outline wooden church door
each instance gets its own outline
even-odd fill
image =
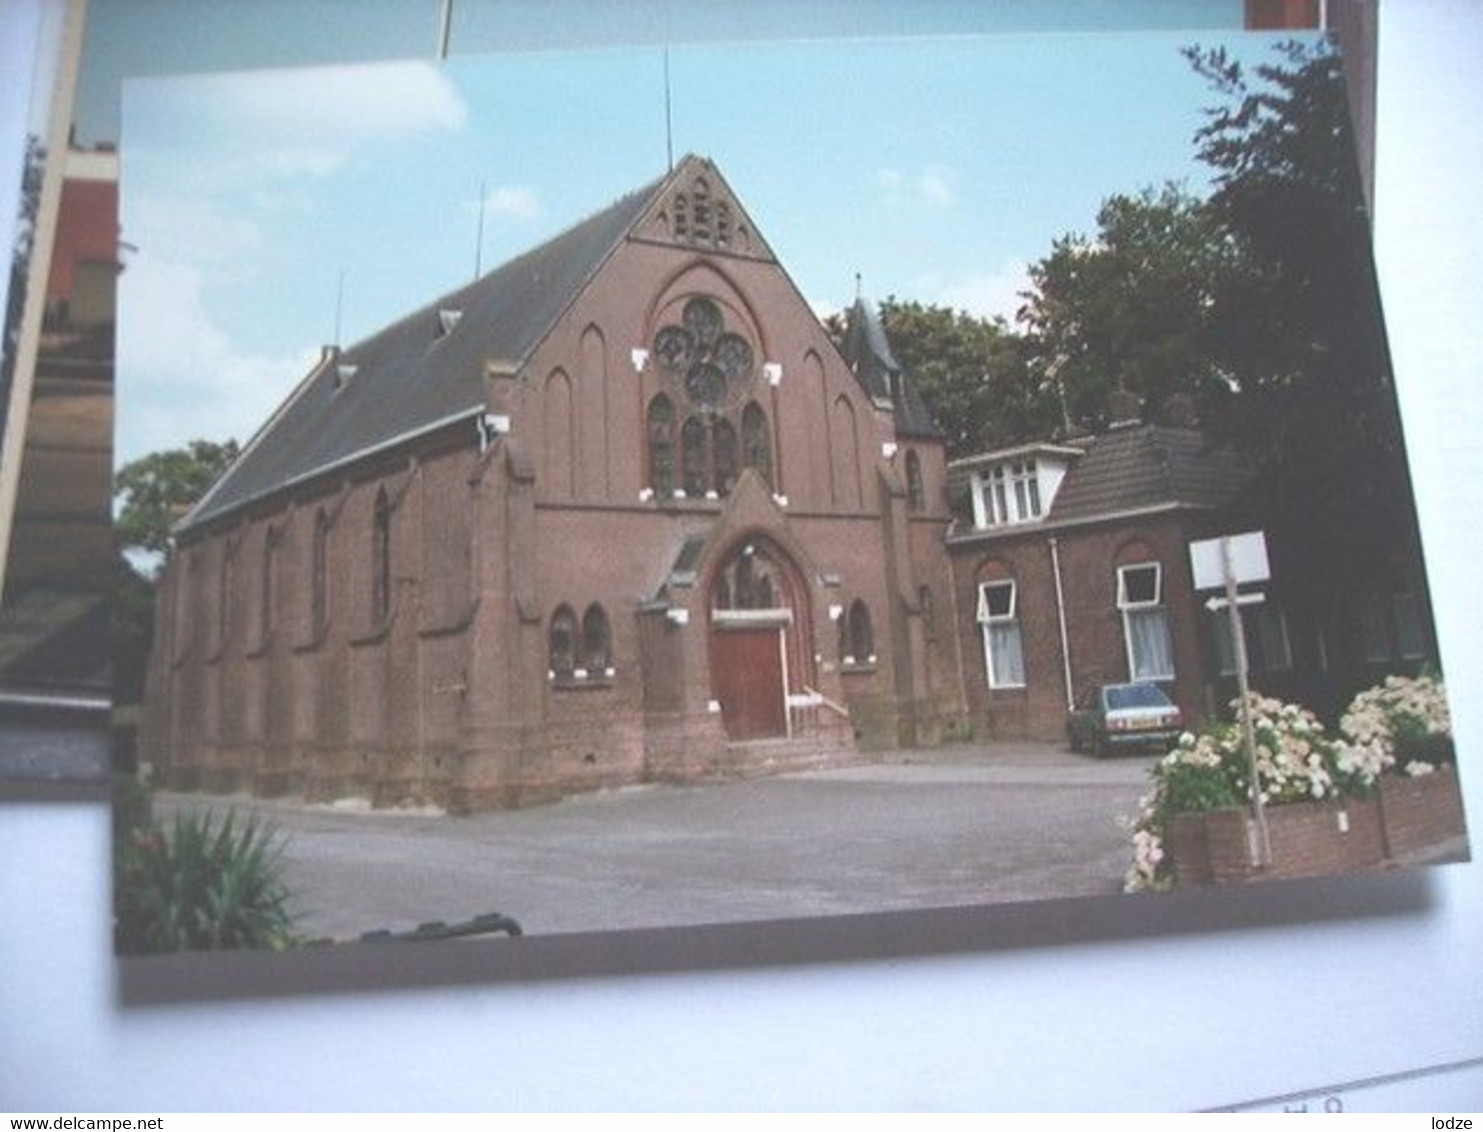
[[[711,650],[713,694],[720,704],[727,735],[736,740],[781,736],[787,733],[786,687],[783,660],[784,650],[784,627],[730,627],[718,622]]]
[[[734,740],[789,736],[788,696],[797,681],[807,678],[801,658],[808,655],[806,597],[795,571],[778,549],[760,538],[740,545],[714,577],[711,595],[710,656],[712,697],[719,703],[727,735]]]

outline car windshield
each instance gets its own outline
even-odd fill
[[[1140,683],[1126,685],[1110,686],[1104,689],[1104,696],[1107,709],[1114,710],[1134,708],[1170,707],[1170,701],[1160,688],[1152,684]]]

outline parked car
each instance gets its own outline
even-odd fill
[[[1180,710],[1157,684],[1142,681],[1128,683],[1099,685],[1091,688],[1067,721],[1068,738],[1073,752],[1087,751],[1099,757],[1115,751],[1155,747],[1166,751],[1175,745],[1182,730],[1182,718]]]

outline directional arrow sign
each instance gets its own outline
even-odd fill
[[[1260,593],[1239,594],[1235,601],[1236,605],[1240,606],[1263,603],[1265,594]],[[1227,608],[1230,604],[1226,598],[1218,596],[1213,596],[1204,603],[1207,610],[1214,611]]]

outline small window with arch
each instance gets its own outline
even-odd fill
[[[841,664],[846,669],[873,668],[877,660],[874,643],[872,622],[868,607],[862,599],[855,599],[840,617],[840,644]]]
[[[548,677],[560,681],[573,679],[577,668],[577,639],[575,614],[570,606],[563,604],[556,608],[551,617],[548,633]]]
[[[611,634],[608,616],[600,604],[594,602],[585,611],[582,622],[581,647],[581,666],[576,673],[592,679],[610,677],[614,674],[611,656]]]

